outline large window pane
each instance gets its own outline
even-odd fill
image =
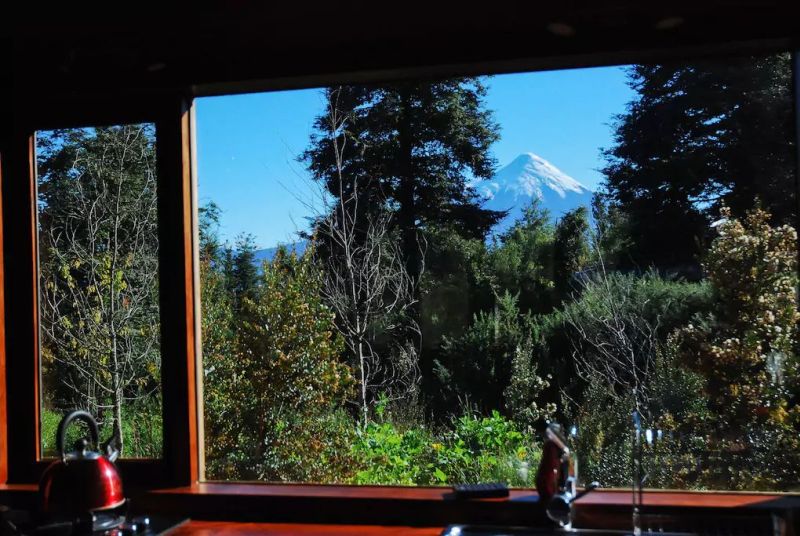
[[[541,423],[558,421],[578,454],[581,480],[628,488],[639,449],[648,488],[791,490],[800,482],[797,305],[796,170],[789,55],[780,54],[663,65],[629,66],[306,90],[201,99],[197,102],[206,456],[207,479],[426,485],[495,480],[532,488],[541,452]],[[633,412],[641,423],[637,448]]]
[[[78,408],[88,410],[100,423],[102,441],[114,435],[124,457],[160,457],[162,452],[157,217],[156,194],[155,127],[150,124],[40,131],[36,140],[37,159],[41,391],[42,404],[41,423],[42,450],[45,456],[54,456],[56,428],[64,412]]]

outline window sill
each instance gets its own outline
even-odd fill
[[[362,525],[340,525],[294,524],[258,523],[214,521],[191,521],[170,532],[171,536],[200,536],[224,534],[229,536],[236,535],[246,536],[261,535],[285,536],[290,535],[328,536],[352,536],[356,535],[371,536],[440,536],[444,527],[425,527]]]
[[[218,521],[231,520],[253,522],[382,525],[429,527],[452,524],[539,525],[547,523],[535,491],[527,489],[512,489],[509,498],[455,501],[449,488],[439,487],[411,487],[236,483],[201,483],[191,486],[138,492],[129,488],[135,509],[146,513],[179,514],[198,520]],[[773,493],[672,491],[651,490],[643,493],[646,512],[669,515],[684,516],[728,515],[759,516],[800,510],[800,496]],[[614,528],[629,524],[631,491],[622,489],[596,491],[579,500],[575,507],[575,526]],[[0,503],[34,505],[38,486],[31,484],[0,485]]]
[[[228,483],[201,483],[190,487],[154,490],[137,499],[137,505],[149,512],[179,512],[194,519],[219,520],[234,520],[344,524],[442,526],[452,523],[469,523],[482,524],[497,523],[538,524],[545,521],[544,512],[538,505],[536,493],[530,490],[513,490],[508,499],[486,499],[467,502],[454,500],[450,489],[442,487],[346,486],[335,485]]]
[[[528,489],[512,489],[509,498],[456,501],[448,487],[407,487],[225,483],[201,483],[193,486],[150,491],[138,500],[144,509],[185,514],[195,519],[232,519],[256,521],[371,524],[390,525],[437,526],[455,523],[536,525],[547,522],[535,491]],[[665,514],[710,515],[761,515],[800,509],[800,496],[768,493],[674,491],[651,490],[643,493],[646,511]],[[621,518],[627,523],[630,517],[631,490],[596,490],[576,503],[576,526],[613,527]]]

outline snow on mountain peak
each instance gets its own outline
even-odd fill
[[[565,212],[580,206],[590,206],[592,191],[573,178],[561,171],[557,167],[538,155],[529,152],[521,154],[497,172],[491,179],[479,182],[473,185],[476,190],[485,200],[485,208],[496,210],[509,210],[509,216],[501,227],[505,227],[520,215],[523,209],[535,199],[539,199],[543,208],[547,208],[555,219]]]
[[[569,191],[580,195],[591,191],[587,188],[546,160],[533,153],[524,153],[515,158],[511,163],[501,169],[490,181],[489,191],[493,194],[486,199],[492,199],[502,190],[512,193],[516,197],[524,196],[530,198],[535,196],[541,199],[544,194],[543,188],[550,189],[563,199]]]

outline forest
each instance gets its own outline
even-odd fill
[[[589,206],[554,215],[534,200],[505,232],[492,231],[505,214],[485,208],[471,183],[490,178],[497,167],[491,149],[502,133],[486,103],[486,77],[324,88],[323,105],[300,163],[327,200],[301,237],[308,245],[301,254],[284,247],[270,261],[256,262],[255,237],[243,233],[232,243],[220,237],[225,213],[211,200],[200,207],[199,228],[206,479],[367,484],[444,485],[489,480],[532,488],[540,453],[542,422],[561,422],[578,454],[581,480],[630,487],[634,413],[638,411],[649,431],[643,453],[648,488],[800,490],[800,431],[797,242],[796,149],[789,55],[776,55],[626,67],[635,98],[611,122],[614,143],[602,151],[604,181]],[[42,132],[37,138],[43,447],[49,453],[60,413],[76,406],[92,411],[129,457],[158,457],[161,451],[158,256],[156,133],[152,124]]]

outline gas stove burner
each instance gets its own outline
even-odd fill
[[[22,535],[37,536],[152,536],[162,534],[185,522],[185,518],[166,517],[134,516],[127,515],[127,503],[116,509],[90,512],[71,518],[62,517],[36,521],[34,516],[27,512],[0,508],[0,536],[18,536]]]
[[[34,534],[72,534],[81,535],[110,534],[127,533],[132,534],[133,532],[125,529],[128,523],[126,514],[128,504],[124,503],[118,507],[113,509],[92,511],[83,513],[76,516],[60,515],[48,516],[42,519],[36,524]]]
[[[133,523],[129,522],[124,515],[113,512],[99,512],[85,515],[78,518],[74,524],[76,534],[103,534],[118,528],[124,532],[133,533],[139,533],[144,532],[149,524],[149,518],[146,523]]]
[[[126,536],[155,534],[150,530],[150,520],[147,516],[130,519],[118,516],[102,515],[88,515],[73,521],[65,521],[42,524],[35,527],[30,533],[38,536],[49,535],[55,536],[60,535],[91,535]]]

